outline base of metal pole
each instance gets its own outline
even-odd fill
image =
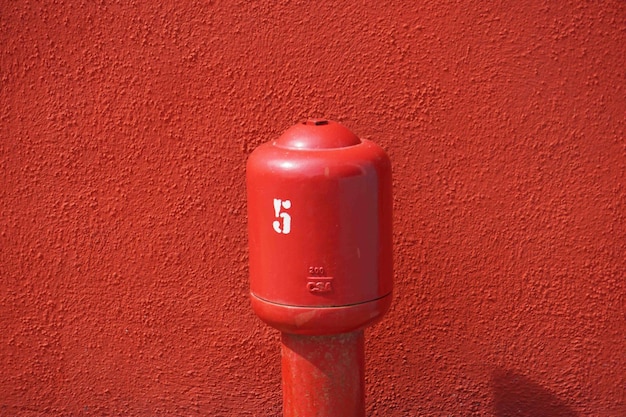
[[[325,336],[307,336],[282,333],[282,363],[283,409],[284,417],[365,417],[364,386],[364,336],[363,329],[355,332]]]

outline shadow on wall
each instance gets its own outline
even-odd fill
[[[494,400],[495,416],[500,417],[577,417],[578,415],[567,405],[548,390],[533,382],[524,376],[507,370],[498,369],[492,373],[492,382],[494,390]]]

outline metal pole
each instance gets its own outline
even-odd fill
[[[354,332],[334,335],[310,336],[282,333],[282,363],[283,409],[284,417],[365,417],[364,386],[364,334],[362,329]]]

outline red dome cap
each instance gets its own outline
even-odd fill
[[[343,148],[360,144],[361,140],[349,130],[339,123],[323,119],[310,119],[306,121],[298,124],[285,131],[273,144],[280,147],[305,150],[330,149]]]

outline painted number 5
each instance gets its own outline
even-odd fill
[[[287,210],[291,208],[291,201],[289,200],[273,199],[275,216],[278,220],[273,221],[273,228],[277,233],[288,234],[290,233],[291,225],[291,216],[287,213],[281,211],[282,209]]]

